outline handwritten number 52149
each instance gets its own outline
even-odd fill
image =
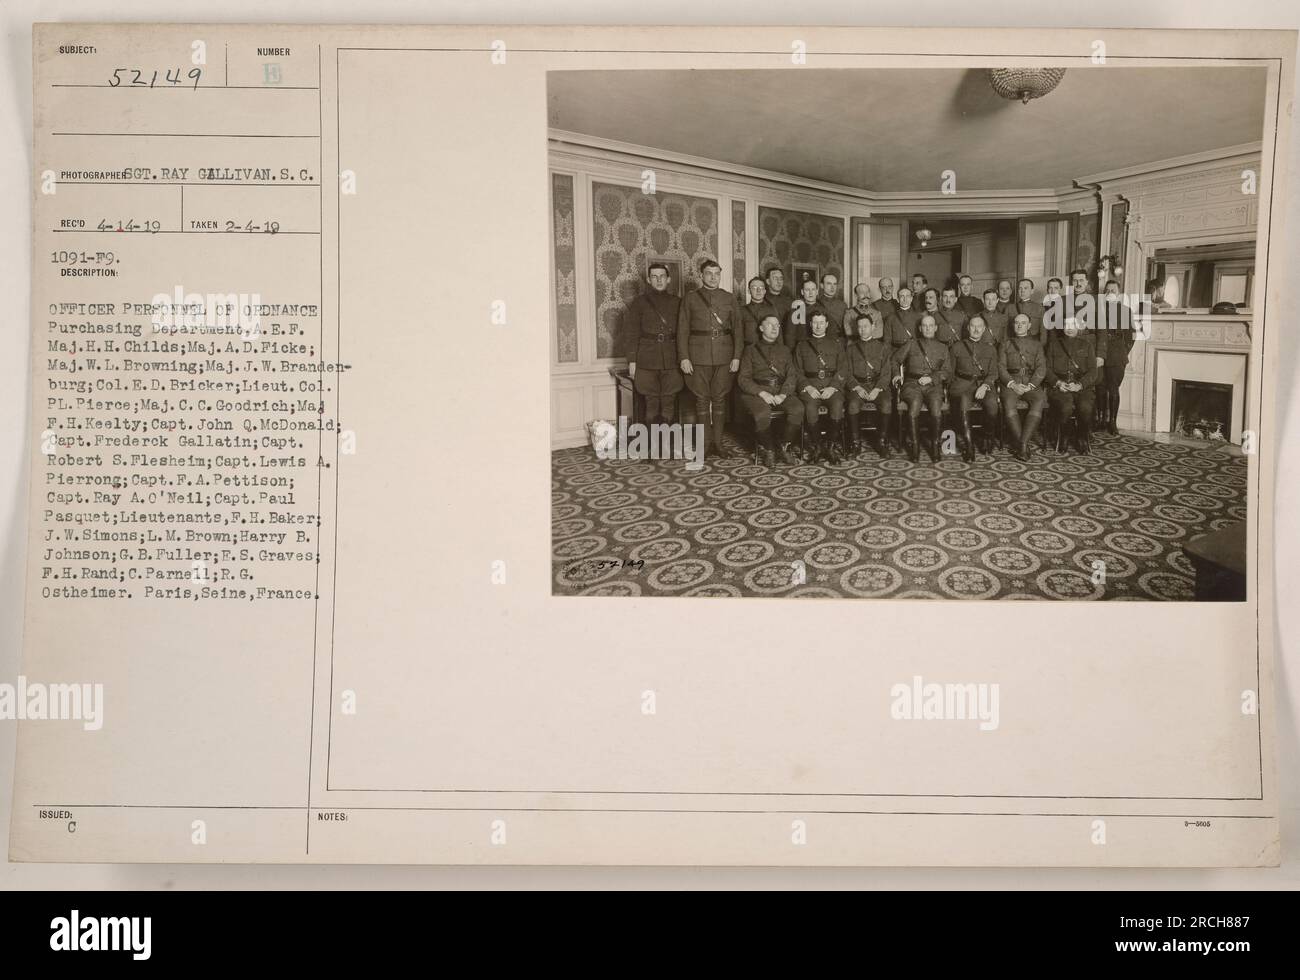
[[[160,84],[159,71],[155,70],[147,77],[144,70],[136,68],[116,68],[108,83],[111,88],[125,85],[129,87],[156,87]],[[183,84],[191,79],[193,88],[197,88],[202,74],[202,68],[194,67],[183,75],[181,68],[167,69],[163,74],[161,84],[174,86]],[[129,80],[123,77],[130,74]]]

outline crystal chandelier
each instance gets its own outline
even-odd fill
[[[1020,99],[1025,105],[1031,100],[1046,95],[1055,89],[1064,76],[1066,68],[1005,68],[1003,69],[988,69],[989,80],[992,87],[999,96],[1008,99]]]

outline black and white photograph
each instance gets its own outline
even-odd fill
[[[1269,219],[1260,191],[1267,83],[1263,67],[1167,66],[558,71],[548,72],[549,193],[553,298],[551,358],[552,583],[554,595],[732,597],[1244,601],[1252,578],[1247,563],[1248,482],[1258,437],[1247,420],[1263,378],[1253,334],[1258,303],[1257,236]]]

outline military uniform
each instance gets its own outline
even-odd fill
[[[746,347],[742,356],[737,385],[741,393],[741,402],[754,418],[756,441],[763,450],[766,464],[772,465],[771,456],[774,452],[781,462],[790,463],[785,448],[797,435],[804,416],[803,403],[795,394],[798,375],[791,350],[778,340],[769,343],[760,336],[757,342]],[[759,396],[763,390],[775,396],[785,396],[777,408],[785,413],[782,442],[774,446],[771,428],[773,408]]]
[[[780,322],[780,315],[774,306],[765,299],[761,302],[755,303],[751,301],[740,308],[744,345],[748,346],[757,342],[760,337],[759,326],[764,318],[768,316],[776,316]]]
[[[996,346],[1000,346],[1012,332],[1009,316],[1004,312],[998,312],[981,311],[980,316],[984,319],[987,328],[986,336],[990,338]]]
[[[681,304],[678,319],[677,342],[679,356],[690,361],[694,372],[685,376],[685,385],[695,398],[696,419],[705,426],[706,440],[719,455],[729,455],[723,446],[723,427],[727,394],[734,382],[729,362],[740,359],[743,348],[743,331],[736,302],[729,290],[701,287],[687,295]]]
[[[1002,396],[1004,424],[1012,437],[1017,457],[1023,460],[1028,457],[1033,437],[1040,423],[1046,398],[1042,386],[1046,371],[1046,363],[1041,343],[1028,337],[1022,338],[1010,334],[999,350],[999,377],[1002,384]],[[1028,404],[1028,415],[1022,432],[1017,404],[1021,399]],[[1030,390],[1019,395],[1009,386],[1013,382],[1035,386]]]
[[[793,303],[783,322],[782,336],[787,346],[792,349],[802,340],[812,335],[809,329],[812,316],[818,312],[826,313],[819,300],[808,306],[802,298]],[[834,338],[833,323],[828,316],[827,336]]]
[[[673,293],[650,290],[634,298],[627,310],[625,320],[626,354],[630,365],[635,367],[633,381],[634,389],[645,398],[647,422],[653,422],[660,419],[670,423],[675,419],[677,396],[684,384],[680,370],[677,343],[677,324],[681,300]]]
[[[1099,330],[1106,338],[1105,360],[1097,388],[1106,418],[1106,428],[1113,434],[1117,434],[1117,419],[1120,402],[1120,391],[1135,338],[1130,308],[1117,298],[1114,302],[1103,300],[1099,305]]]
[[[991,432],[999,410],[997,388],[999,365],[997,346],[986,332],[978,342],[966,337],[950,347],[953,378],[948,387],[950,405],[964,437],[967,461],[973,461],[975,453],[968,416],[980,387],[987,386],[987,390],[980,401],[984,412],[984,434]]]
[[[958,295],[956,303],[956,308],[960,310],[968,319],[978,313],[982,313],[984,308],[982,300],[973,295]]]
[[[1090,452],[1089,437],[1095,409],[1095,393],[1093,387],[1097,379],[1096,346],[1092,338],[1082,333],[1070,338],[1058,330],[1048,341],[1046,352],[1046,382],[1049,400],[1058,424],[1064,424],[1073,413],[1076,420],[1077,449],[1082,453]],[[1081,383],[1083,387],[1078,391],[1062,391],[1055,386],[1059,382]]]
[[[863,340],[859,337],[848,342],[846,372],[847,406],[851,443],[855,451],[860,439],[860,414],[867,401],[875,405],[878,415],[874,447],[882,457],[889,458],[883,435],[888,432],[888,425],[892,410],[892,395],[891,384],[893,367],[892,348],[882,339]],[[879,392],[874,399],[863,398],[856,390],[860,386],[868,395],[878,387]]]
[[[771,292],[770,287],[765,297],[765,301],[771,304],[775,309],[783,325],[790,311],[793,301],[793,297],[785,292],[777,293]]]
[[[1016,315],[1023,313],[1030,318],[1030,325],[1027,338],[1041,342],[1043,334],[1042,327],[1044,312],[1044,306],[1036,301],[1029,300],[1022,302],[1017,301],[1012,307],[1007,310],[1013,322]],[[1009,330],[1008,337],[1013,334],[1015,330]]]
[[[838,295],[831,298],[823,296],[819,297],[818,304],[828,316],[828,335],[842,340],[843,335],[837,329],[844,321],[849,309],[848,304]]]
[[[915,338],[895,355],[896,364],[902,368],[903,382],[899,397],[901,403],[907,404],[909,430],[911,437],[910,456],[915,463],[919,458],[918,420],[923,402],[931,414],[931,456],[936,463],[939,458],[939,439],[943,397],[950,373],[949,348],[937,339]],[[919,379],[927,376],[931,379],[923,386]]]
[[[950,347],[964,337],[964,328],[968,318],[960,309],[955,307],[948,310],[941,309],[933,314],[936,324],[936,330],[935,339]]]
[[[1003,300],[999,299],[995,308],[996,312],[1008,315],[1009,318],[1014,317],[1016,310],[1016,302],[1014,298],[1009,300]]]
[[[899,305],[896,299],[892,297],[885,299],[883,297],[872,302],[870,305],[880,312],[883,319],[887,321],[892,314],[898,311]]]
[[[894,314],[886,320],[884,336],[896,352],[920,336],[919,329],[919,324],[922,314],[914,308],[896,310]]]
[[[858,338],[857,320],[864,316],[871,319],[873,312],[878,312],[874,304],[868,304],[864,306],[855,305],[849,308],[842,319],[843,335],[851,341]]]
[[[832,423],[831,430],[819,444],[820,455],[834,462],[839,457],[833,446],[834,435],[844,411],[847,357],[839,341],[828,334],[820,338],[809,336],[798,342],[793,353],[797,376],[797,391],[804,405],[804,417],[809,427],[816,433],[819,407],[825,405]],[[835,388],[834,392],[828,400],[812,396],[805,390],[810,386],[820,391],[827,387]]]

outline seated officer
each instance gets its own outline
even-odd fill
[[[833,465],[841,460],[834,440],[844,410],[845,365],[846,357],[839,341],[829,336],[827,315],[821,309],[814,309],[809,326],[812,335],[800,340],[794,348],[794,360],[798,378],[797,389],[804,406],[804,417],[817,442],[811,462],[822,459]],[[831,424],[824,435],[819,433],[819,408],[822,404],[826,406]]]
[[[1097,379],[1096,348],[1092,339],[1082,333],[1077,318],[1070,317],[1065,320],[1063,331],[1053,331],[1047,343],[1046,360],[1046,382],[1049,399],[1057,425],[1063,425],[1073,414],[1076,420],[1076,448],[1079,453],[1090,453],[1090,434],[1095,407],[1094,385]]]
[[[989,288],[983,292],[984,309],[979,315],[984,319],[989,337],[995,345],[1000,346],[1008,334],[1010,316],[1006,313],[999,311],[1000,304],[996,290]]]
[[[908,412],[908,429],[911,439],[908,451],[912,462],[919,462],[918,418],[924,402],[931,416],[930,454],[933,461],[938,462],[940,455],[940,430],[943,395],[949,376],[950,360],[947,346],[935,339],[936,325],[934,316],[928,313],[922,316],[919,326],[921,338],[915,339],[898,353],[895,363],[902,369],[903,381],[899,401],[906,404]]]
[[[1031,457],[1033,437],[1040,423],[1046,396],[1041,386],[1046,373],[1046,363],[1041,345],[1029,336],[1031,321],[1028,314],[1020,313],[1015,316],[1012,327],[1013,332],[999,350],[999,374],[1002,386],[1003,418],[1013,441],[1013,452],[1017,459],[1026,461]],[[1022,432],[1017,405],[1021,399],[1028,404],[1028,415]]]
[[[773,456],[783,465],[793,462],[787,452],[789,445],[797,435],[803,418],[803,404],[794,394],[797,376],[790,350],[780,342],[780,321],[774,312],[762,319],[759,326],[759,338],[756,343],[746,347],[742,356],[738,379],[742,403],[754,418],[756,443],[760,449],[764,465],[770,468],[774,465]],[[773,407],[781,409],[785,414],[782,438],[777,443],[771,428]]]
[[[786,345],[792,349],[802,340],[808,336],[808,325],[814,312],[821,308],[818,301],[819,293],[817,283],[810,279],[804,281],[801,287],[801,297],[793,302],[783,322],[783,338]]]
[[[645,398],[646,424],[660,422],[671,423],[675,420],[677,397],[683,386],[683,377],[679,370],[677,350],[677,327],[680,299],[668,290],[670,275],[668,267],[661,263],[652,263],[647,269],[647,282],[651,289],[633,299],[628,308],[625,321],[627,342],[628,372],[636,391]]]
[[[998,397],[996,388],[999,375],[998,349],[989,336],[983,315],[975,314],[966,325],[968,336],[950,347],[953,378],[948,389],[950,406],[959,425],[956,430],[963,436],[963,458],[968,462],[975,462],[976,448],[972,439],[969,414],[974,402],[981,403],[984,413],[983,435],[991,434],[998,412]],[[986,445],[979,448],[984,452],[989,451]]]
[[[857,320],[858,338],[848,342],[846,381],[848,391],[847,406],[850,441],[850,453],[855,455],[860,452],[860,415],[864,401],[874,404],[878,414],[873,447],[882,458],[889,459],[889,452],[884,434],[888,431],[888,424],[892,411],[891,382],[893,361],[890,347],[883,339],[883,317],[874,308]]]
[[[744,343],[747,347],[757,341],[759,324],[767,315],[779,316],[775,308],[766,298],[766,285],[760,277],[754,276],[748,283],[749,301],[740,309]]]

